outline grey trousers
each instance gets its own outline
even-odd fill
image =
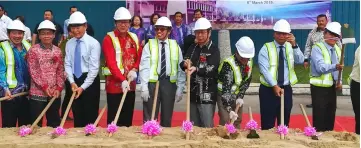
[[[176,83],[171,83],[169,79],[165,79],[163,80],[159,80],[159,87],[158,96],[155,114],[155,120],[157,120],[159,111],[159,107],[161,107],[161,111],[160,124],[163,127],[171,127],[171,124],[173,112],[174,107],[176,90],[177,88]],[[151,120],[152,109],[153,105],[154,95],[156,84],[156,83],[149,82],[148,85],[149,93],[150,97],[147,102],[143,102],[143,122],[145,122]]]
[[[229,113],[224,106],[222,102],[221,97],[222,96],[218,95],[217,100],[218,111],[219,119],[219,124],[222,125],[226,125],[224,124],[229,123],[230,119],[229,117]],[[242,120],[243,104],[239,109],[237,113],[238,117],[234,123],[234,125],[238,130],[240,127],[240,125]],[[231,106],[233,111],[235,111],[236,105],[236,103],[235,103]]]
[[[194,125],[194,126],[211,128],[214,127],[214,119],[213,121],[215,109],[215,104],[198,104],[194,102],[191,102],[190,105],[190,118]]]

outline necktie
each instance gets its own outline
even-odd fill
[[[80,42],[82,41],[78,40],[77,41],[77,42],[74,53],[74,75],[77,77],[75,78],[79,78],[82,74],[81,61],[81,53]]]
[[[336,52],[334,48],[331,48],[331,60],[332,64],[337,64],[337,60],[335,52]],[[333,72],[332,73],[333,79],[336,80],[338,79],[338,74],[337,76],[338,72],[339,71],[335,71]]]
[[[279,58],[278,73],[278,84],[279,86],[283,86],[284,82],[284,57],[283,50],[284,46],[279,46],[280,50],[279,51]]]
[[[158,78],[162,79],[165,79],[166,77],[166,63],[165,48],[165,42],[161,42],[162,46],[161,53],[161,68],[160,77]]]

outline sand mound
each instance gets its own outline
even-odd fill
[[[220,147],[225,148],[238,147],[250,147],[255,148],[259,147],[276,148],[282,147],[303,148],[309,147],[318,148],[354,148],[359,147],[359,136],[352,133],[341,132],[326,132],[321,135],[319,140],[313,140],[309,137],[302,135],[299,129],[294,130],[290,129],[289,135],[287,135],[285,140],[280,140],[279,136],[273,132],[275,130],[263,131],[257,131],[261,139],[247,139],[246,137],[249,131],[240,131],[240,132],[236,139],[231,140],[220,138],[214,129],[208,129],[195,127],[193,132],[189,141],[184,140],[184,134],[180,129],[180,127],[168,128],[164,128],[160,136],[154,137],[150,139],[140,133],[140,127],[121,127],[116,134],[109,138],[106,132],[106,129],[98,128],[98,131],[95,135],[87,136],[83,133],[83,129],[78,128],[68,129],[66,135],[51,140],[51,136],[52,128],[40,128],[34,134],[24,137],[17,136],[18,128],[4,128],[0,129],[0,147],[15,148],[42,148],[55,147],[60,148],[73,147],[84,148],[117,147],[127,148],[148,147],[161,148],[172,147],[177,148],[181,147],[194,148],[205,148]]]

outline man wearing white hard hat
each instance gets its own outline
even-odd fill
[[[262,130],[267,130],[273,128],[275,124],[275,120],[277,119],[277,125],[281,124],[280,123],[280,98],[283,93],[284,97],[284,122],[287,127],[289,125],[290,117],[292,106],[293,99],[292,98],[292,85],[296,84],[298,80],[294,68],[294,63],[299,64],[303,63],[304,59],[303,54],[300,49],[296,43],[295,38],[291,32],[291,28],[289,23],[286,20],[282,19],[277,21],[273,27],[274,33],[273,32],[274,41],[266,43],[264,45],[261,49],[258,56],[258,62],[260,70],[260,82],[261,82],[259,90],[260,107],[261,117],[261,124]]]
[[[65,50],[66,54],[65,59],[65,70],[72,89],[76,94],[72,109],[74,117],[74,127],[83,127],[90,123],[94,123],[98,115],[100,96],[100,79],[98,75],[100,63],[101,48],[99,42],[95,39],[86,33],[87,25],[87,21],[85,17],[81,12],[77,11],[72,14],[69,19],[69,24],[70,30],[73,35],[73,38],[69,40],[66,44]]]
[[[311,94],[313,106],[312,105],[313,119],[313,125],[317,131],[331,131],[334,129],[334,125],[336,109],[336,97],[336,90],[342,90],[342,81],[338,84],[336,84],[338,79],[339,70],[343,70],[343,65],[339,64],[339,61],[341,57],[341,49],[336,44],[341,38],[341,25],[337,22],[329,22],[326,26],[324,33],[324,40],[314,45],[311,52],[311,74],[310,78],[311,90]]]
[[[235,45],[237,49],[236,53],[222,62],[219,68],[218,88],[219,92],[217,103],[218,107],[218,112],[220,119],[219,124],[224,125],[231,120],[235,120],[234,124],[236,128],[240,128],[241,120],[242,120],[243,98],[246,91],[249,87],[252,77],[253,58],[255,54],[255,49],[253,41],[249,37],[245,36],[239,39]],[[241,105],[237,113],[235,111],[236,105]]]
[[[12,95],[23,92],[27,91],[29,87],[30,77],[29,79],[28,67],[26,63],[25,56],[27,52],[31,45],[27,41],[23,40],[25,30],[24,26],[22,22],[18,20],[13,20],[7,27],[7,34],[10,41],[4,41],[0,43],[0,97],[8,96],[10,98],[7,100],[1,101],[2,123],[2,127],[16,127],[18,120],[18,126],[26,125],[30,123],[29,112],[29,104],[28,100],[26,96],[12,97]]]
[[[31,79],[30,94],[30,113],[31,121],[34,122],[48,103],[52,97],[57,98],[47,111],[46,114],[47,122],[47,126],[54,127],[54,128],[60,125],[60,121],[59,110],[61,101],[60,98],[64,83],[65,79],[64,68],[64,64],[61,49],[56,46],[52,43],[55,37],[55,33],[56,31],[55,26],[50,20],[45,20],[39,24],[38,30],[38,34],[40,41],[40,43],[33,45],[29,50],[27,57],[27,62],[29,67],[29,71]],[[38,126],[42,126],[42,121],[38,122]]]
[[[156,39],[149,39],[148,43],[144,47],[141,59],[140,66],[141,92],[141,97],[143,100],[143,120],[146,121],[151,120],[151,115],[153,102],[154,92],[156,84],[159,80],[159,87],[157,107],[155,114],[155,118],[158,118],[159,106],[160,104],[161,108],[161,114],[160,125],[164,127],[170,127],[173,113],[175,98],[179,98],[182,97],[182,93],[185,83],[185,75],[180,66],[179,65],[183,60],[182,52],[179,46],[176,41],[168,38],[172,28],[172,25],[170,21],[167,17],[161,17],[156,21],[155,27]]]
[[[192,74],[191,77],[191,83],[190,88],[191,94],[190,101],[191,99],[190,110],[190,119],[194,124],[196,126],[209,128],[214,127],[213,119],[216,106],[217,94],[217,78],[218,74],[217,70],[220,62],[220,53],[218,48],[211,40],[211,33],[212,27],[210,22],[205,18],[199,18],[196,22],[194,27],[195,37],[196,43],[191,45],[187,51],[184,60],[180,65],[184,71],[190,70]],[[179,97],[176,102],[178,102],[183,98]],[[181,92],[176,91],[180,96]],[[187,69],[189,65],[191,69]]]
[[[110,124],[114,119],[120,103],[122,97],[125,91],[127,91],[126,97],[119,117],[120,119],[116,124],[119,126],[126,126],[128,127],[132,125],[133,114],[134,110],[135,100],[136,80],[142,51],[140,42],[136,34],[128,31],[130,26],[131,14],[125,7],[121,7],[115,11],[114,17],[115,29],[107,34],[104,38],[102,45],[105,59],[105,65],[108,67],[103,67],[102,71],[106,78],[107,105],[108,105],[107,123]]]

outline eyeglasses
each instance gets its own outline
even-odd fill
[[[161,31],[162,32],[166,30],[168,28],[155,28],[155,31]]]

